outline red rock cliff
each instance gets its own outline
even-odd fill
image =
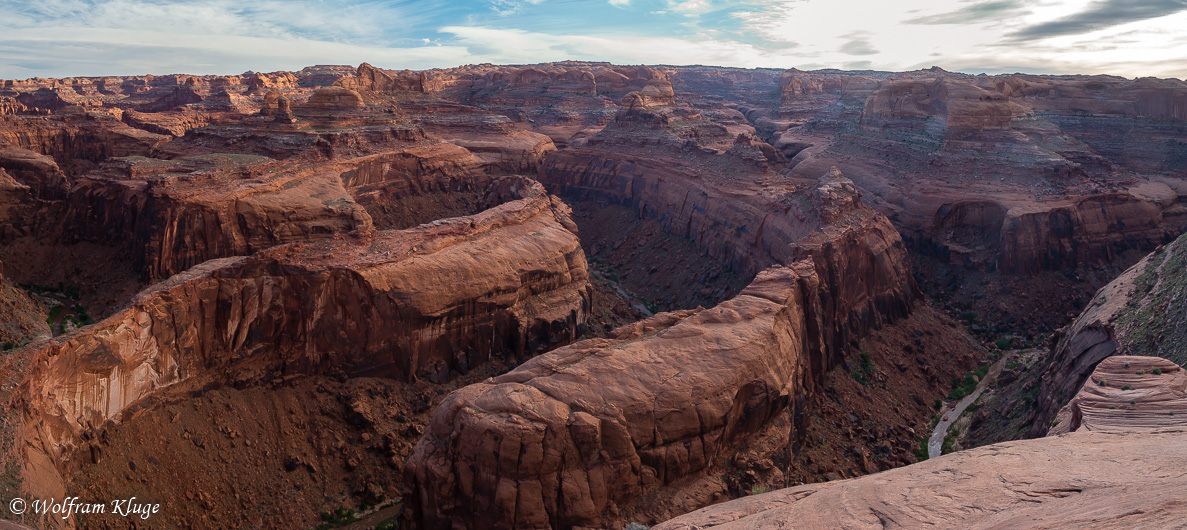
[[[529,355],[573,339],[589,311],[590,295],[585,260],[566,206],[532,180],[506,177],[493,183],[486,199],[491,208],[473,216],[444,220],[403,231],[389,231],[362,238],[342,238],[276,247],[253,256],[210,261],[160,283],[139,295],[130,307],[76,333],[36,346],[31,374],[22,385],[26,463],[43,477],[60,472],[65,476],[87,445],[88,432],[152,404],[153,397],[170,388],[190,388],[210,383],[255,384],[278,375],[308,373],[384,376],[446,381],[451,371],[465,371],[495,355]],[[29,485],[39,494],[54,494],[61,480]]]

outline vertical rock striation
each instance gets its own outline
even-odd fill
[[[485,201],[490,208],[474,216],[448,219],[410,229],[281,246],[250,256],[209,261],[159,283],[139,295],[131,306],[80,332],[36,346],[32,371],[21,388],[26,461],[42,473],[60,472],[57,488],[87,448],[93,431],[148,406],[169,387],[190,389],[212,384],[251,385],[289,374],[331,374],[382,376],[443,382],[454,372],[465,372],[494,355],[528,356],[575,338],[591,307],[586,264],[567,207],[529,179],[507,177],[493,182]],[[37,494],[55,493],[52,481]]]

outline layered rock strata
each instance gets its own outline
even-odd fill
[[[708,255],[749,276],[774,264],[790,264],[810,255],[831,295],[824,302],[831,316],[824,321],[835,328],[828,343],[846,346],[853,331],[859,335],[885,321],[907,315],[917,292],[901,238],[888,220],[862,204],[860,191],[834,167],[809,190],[799,190],[753,166],[740,168],[732,155],[675,150],[680,156],[652,152],[649,157],[628,155],[637,147],[615,143],[603,147],[567,149],[548,158],[540,170],[540,180],[553,192],[571,201],[602,201],[628,206],[642,217],[657,219],[670,233],[689,238]],[[724,164],[741,170],[731,176],[697,169]]]
[[[447,380],[451,371],[465,371],[496,355],[526,356],[573,339],[589,311],[590,295],[586,266],[567,207],[531,179],[505,178],[492,183],[485,200],[490,208],[474,216],[448,219],[409,229],[280,246],[246,257],[212,260],[157,284],[139,295],[129,307],[75,334],[36,346],[31,374],[22,385],[23,448],[27,469],[40,478],[29,488],[39,495],[61,494],[62,480],[85,454],[90,433],[109,422],[120,422],[172,388],[196,388],[211,384],[250,385],[288,374],[340,374]]]
[[[1146,356],[1119,355],[1105,359],[1097,365],[1088,381],[1070,402],[1062,408],[1053,423],[1048,435],[1055,435],[1079,431],[1094,431],[1132,433],[1166,428],[1187,426],[1187,373],[1178,365],[1166,359]]]
[[[826,175],[812,192],[789,192],[777,203],[769,196],[724,193],[709,182],[674,173],[661,164],[618,172],[613,163],[582,157],[583,170],[562,169],[551,161],[565,159],[565,153],[552,157],[541,174],[568,196],[594,194],[630,205],[674,227],[705,226],[692,237],[701,246],[712,237],[727,256],[747,255],[746,266],[768,265],[740,295],[711,309],[666,313],[616,331],[610,340],[589,340],[546,354],[510,373],[454,393],[435,411],[430,429],[405,468],[411,497],[407,522],[429,528],[457,525],[480,528],[597,526],[604,514],[637,498],[642,493],[704,470],[743,434],[753,432],[790,405],[799,423],[807,418],[806,404],[852,339],[908,313],[916,295],[902,244],[886,220],[862,205],[856,187],[836,171]],[[805,435],[805,424],[798,424],[791,439]],[[799,210],[800,198],[813,207]]]
[[[1055,347],[1041,383],[1035,422],[1030,432],[1033,437],[1046,433],[1057,414],[1081,387],[1089,388],[1088,377],[1100,362],[1115,355],[1148,355],[1166,358],[1174,362],[1187,362],[1187,331],[1183,324],[1187,319],[1187,308],[1178,300],[1187,295],[1187,236],[1183,236],[1149,255],[1097,292],[1084,312],[1065,330]]]
[[[586,340],[538,357],[511,372],[453,393],[434,413],[432,425],[408,461],[410,521],[424,528],[561,528],[598,525],[605,510],[709,466],[731,444],[757,429],[786,406],[800,406],[817,378],[812,359],[823,354],[818,278],[811,263],[805,260],[789,268],[775,267],[762,272],[740,295],[711,309],[666,313],[617,329],[611,338]]]
[[[1187,230],[1187,212],[1180,197],[1187,196],[1187,145],[1181,141],[1186,123],[1174,103],[1187,94],[1187,86],[1177,80],[1024,76],[973,77],[934,69],[865,79],[866,90],[857,90],[861,76],[800,73],[786,77],[781,114],[791,117],[785,130],[772,132],[774,146],[794,155],[795,174],[807,177],[830,165],[837,165],[871,195],[871,204],[894,220],[910,244],[959,265],[1023,275],[1082,266],[1117,264],[1127,250],[1147,251]]]
[[[1187,485],[1184,475],[1168,468],[1166,462],[1187,456],[1184,410],[1187,406],[1187,377],[1179,366],[1159,358],[1118,356],[1100,363],[1091,379],[1106,381],[1106,385],[1087,385],[1060,416],[1059,436],[997,444],[945,455],[928,461],[855,479],[801,486],[744,498],[705,508],[655,526],[655,530],[815,528],[956,527],[979,528],[1042,528],[1133,526],[1165,527],[1179,523],[1187,513],[1174,494]]]

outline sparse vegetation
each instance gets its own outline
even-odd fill
[[[941,447],[942,453],[947,454],[957,451],[956,441],[959,437],[959,433],[955,428],[948,433],[943,442]]]
[[[860,363],[857,367],[853,368],[850,372],[850,376],[856,381],[863,386],[868,386],[874,374],[878,372],[878,369],[872,361],[870,354],[863,350],[859,353]]]
[[[986,376],[990,368],[990,364],[986,363],[969,373],[962,378],[954,378],[952,389],[948,397],[951,400],[959,400],[974,392],[980,380]]]
[[[1161,368],[1155,368],[1152,370],[1152,374],[1155,375],[1160,375],[1163,373],[1162,372]]]
[[[1122,385],[1121,390],[1125,391],[1128,390],[1133,390],[1134,388],[1133,386],[1126,384],[1124,385]]]
[[[346,525],[350,523],[355,522],[357,518],[353,509],[344,506],[340,506],[331,512],[323,512],[319,515],[324,522],[318,526],[318,530],[328,530]]]
[[[1187,240],[1181,239],[1166,246],[1163,251],[1150,258],[1141,274],[1134,281],[1134,294],[1127,305],[1117,314],[1116,327],[1123,332],[1123,341],[1131,354],[1163,357],[1179,364],[1187,363],[1187,334],[1179,324],[1187,319],[1187,305],[1175,302],[1187,295]]]

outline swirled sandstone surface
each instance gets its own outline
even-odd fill
[[[1187,454],[1184,408],[1187,404],[1187,380],[1181,367],[1169,361],[1152,357],[1116,356],[1099,363],[1091,378],[1106,385],[1086,385],[1059,417],[1063,419],[1049,437],[997,444],[950,454],[909,466],[851,480],[801,486],[736,500],[699,510],[656,526],[656,530],[815,528],[872,528],[934,526],[980,528],[1047,528],[1137,526],[1165,527],[1179,524],[1187,512],[1174,493],[1185,486],[1185,476],[1166,464]]]

